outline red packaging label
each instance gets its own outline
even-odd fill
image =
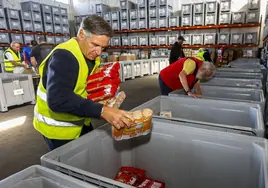
[[[89,99],[93,100],[94,102],[98,102],[106,99],[114,97],[117,91],[118,87],[114,87],[112,86],[111,88],[107,88],[103,90],[93,93],[90,94],[86,97]]]
[[[93,93],[98,91],[103,90],[107,88],[111,88],[114,87],[118,88],[120,84],[120,80],[119,78],[113,79],[109,79],[105,78],[104,80],[100,82],[96,82],[94,83],[88,84],[86,89],[88,93]]]

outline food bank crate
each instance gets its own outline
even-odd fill
[[[32,76],[30,75],[22,74],[4,73],[0,73],[0,111],[5,112],[3,111],[8,111],[8,107],[13,106],[20,105],[26,103],[31,102],[31,104],[35,104],[35,94],[33,84]]]
[[[138,110],[148,108],[152,109],[154,113],[154,117],[165,119],[170,119],[176,121],[180,121],[194,123],[198,124],[202,128],[213,130],[220,130],[226,132],[234,132],[240,134],[244,134],[254,136],[264,137],[264,125],[263,118],[260,106],[257,104],[242,103],[226,101],[206,100],[198,99],[192,100],[192,98],[179,97],[169,96],[159,96],[137,107],[132,110]],[[164,117],[160,116],[160,113],[165,111],[170,113],[171,111],[172,117]]]
[[[30,167],[11,176],[1,181],[0,182],[0,187],[3,188],[42,188],[40,187],[49,188],[82,188],[96,188],[96,186],[91,185],[87,183],[81,181],[58,172],[38,165],[35,165]]]
[[[146,175],[153,179],[165,182],[167,188],[191,187],[210,188],[239,188],[267,188],[267,141],[263,138],[216,131],[197,128],[189,127],[189,123],[176,122],[165,120],[153,119],[153,128],[151,134],[123,141],[115,141],[111,135],[111,125],[105,125],[95,130],[80,138],[50,152],[41,158],[41,164],[52,169],[62,172],[74,177],[91,182],[105,188],[109,187],[128,187],[127,185],[114,181],[113,179],[122,166],[131,166],[146,170]]]
[[[122,74],[121,72],[122,76],[121,79],[123,83],[126,79],[134,79],[134,70],[133,61],[122,61],[120,62],[122,69],[121,67]]]

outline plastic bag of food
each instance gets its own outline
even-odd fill
[[[150,109],[146,109],[142,110],[138,110],[133,112],[129,112],[130,114],[133,118],[135,120],[133,126],[132,126],[129,128],[124,128],[119,130],[117,129],[113,126],[112,129],[113,138],[116,140],[130,139],[131,138],[149,134],[151,132],[152,120],[153,111]]]
[[[141,184],[145,178],[145,171],[137,168],[129,167],[122,167],[118,173],[115,178],[115,180],[132,186],[137,186]]]
[[[172,112],[170,111],[161,111],[159,115],[162,117],[171,118],[172,118]]]
[[[94,72],[94,73],[98,73],[102,71],[105,71],[107,69],[112,69],[116,71],[118,71],[120,68],[120,63],[118,62],[114,62],[116,63],[109,63],[105,65],[101,66],[98,67]]]
[[[165,188],[165,183],[154,180],[147,178],[137,187],[140,188]]]
[[[118,88],[120,84],[120,80],[119,78],[111,79],[110,78],[106,79],[102,80],[104,81],[92,83],[87,85],[86,89],[88,93],[93,93],[98,91],[103,90],[107,88],[112,88],[113,86]]]
[[[118,87],[114,86],[110,87],[112,88],[107,88],[103,90],[93,93],[88,94],[87,98],[93,100],[91,101],[97,102],[107,99],[114,97],[117,91]]]
[[[99,102],[100,103],[109,107],[118,108],[119,108],[125,99],[126,97],[126,95],[124,91],[119,92],[115,97],[112,97],[114,98],[104,100]]]

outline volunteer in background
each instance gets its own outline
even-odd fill
[[[46,57],[52,50],[55,47],[53,46],[55,45],[46,43],[46,42],[44,37],[39,37],[38,41],[38,45],[35,46],[32,50],[30,55],[31,59],[31,63],[36,67],[38,68],[42,62]]]
[[[8,49],[7,48],[3,54],[4,64],[5,70],[6,72],[15,73],[23,73],[26,68],[27,70],[28,66],[28,65],[24,63],[22,58],[20,54],[20,43],[15,41],[13,41],[10,45],[10,46]]]
[[[194,97],[201,97],[202,93],[200,86],[200,80],[206,78],[208,78],[212,76],[216,69],[214,65],[211,63],[206,60],[208,59],[202,58],[199,53],[199,58],[194,57],[182,58],[167,67],[160,72],[159,79],[159,83],[162,95],[167,95],[174,90],[183,89],[187,95]],[[194,87],[196,92],[195,94],[191,91]],[[203,54],[205,58],[206,57],[208,52],[207,52]]]
[[[31,66],[33,66],[31,62],[30,54],[32,50],[33,47],[37,45],[37,43],[34,39],[33,41],[32,39],[31,44],[28,44],[22,48],[22,55],[24,59],[25,63]]]
[[[110,26],[102,17],[95,15],[90,15],[82,21],[76,38],[73,38],[55,47],[52,51],[41,64],[39,68],[40,77],[40,81],[37,93],[37,101],[34,112],[34,119],[33,123],[36,130],[40,132],[51,150],[60,146],[87,133],[93,129],[89,118],[103,118],[117,128],[129,127],[132,123],[127,112],[117,109],[104,106],[100,103],[96,103],[91,100],[87,99],[86,82],[88,75],[92,73],[99,65],[100,56],[104,48],[108,46],[109,41],[112,34],[112,30]]]
[[[175,62],[180,58],[184,58],[185,56],[183,50],[183,46],[182,48],[183,42],[186,40],[182,37],[184,36],[180,36],[178,37],[178,41],[176,41],[173,45],[170,53],[169,62],[171,64]]]

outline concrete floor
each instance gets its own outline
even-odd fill
[[[33,114],[34,105],[24,105],[22,106],[10,108],[8,112],[4,113],[0,113],[0,124],[6,121],[21,117],[23,119],[26,117],[25,121],[22,125],[4,130],[0,130],[0,150],[1,148],[0,157],[0,180],[31,165],[38,164],[40,163],[40,157],[44,154],[48,152],[47,147],[43,139],[39,133],[34,129],[32,124]],[[122,109],[129,110],[161,94],[158,85],[157,77],[158,76],[154,75],[127,81],[121,84],[121,90],[126,92],[127,97],[125,101],[122,106]],[[98,121],[93,121],[93,125],[96,126],[101,124],[104,122]]]

